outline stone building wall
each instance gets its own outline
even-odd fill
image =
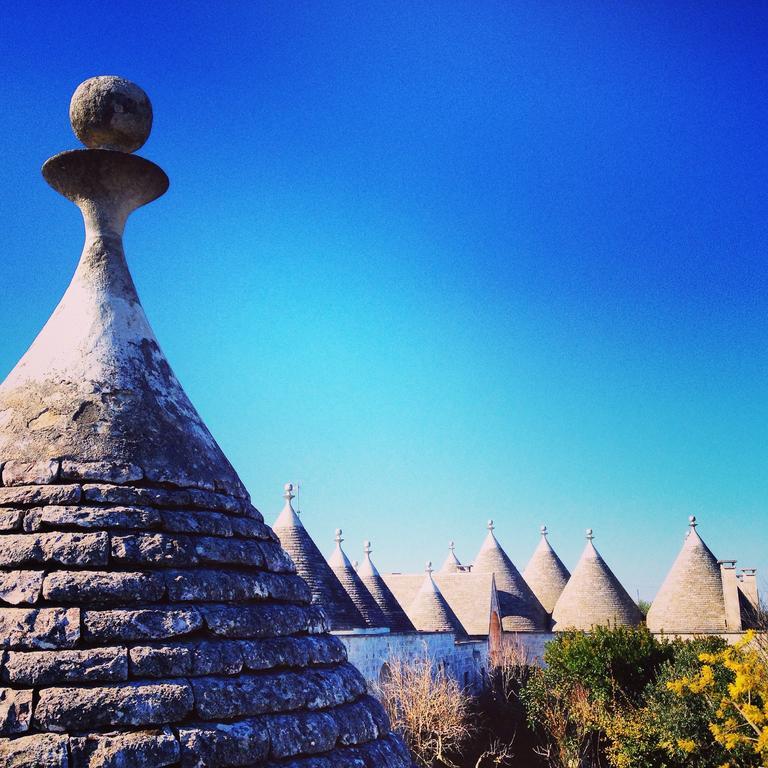
[[[419,632],[414,633],[350,634],[340,633],[336,635],[346,647],[349,660],[362,674],[370,686],[378,682],[388,659],[399,658],[410,660],[421,658],[427,655],[438,663],[444,664],[446,670],[454,679],[473,693],[481,692],[488,667],[488,640],[457,641],[453,633],[435,633]]]

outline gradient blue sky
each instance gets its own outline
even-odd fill
[[[452,537],[463,560],[471,560],[493,516],[502,542],[521,569],[535,546],[541,521],[566,562],[573,566],[591,525],[599,548],[631,593],[651,598],[679,548],[689,513],[699,515],[702,533],[717,555],[768,571],[766,512],[768,500],[768,267],[767,8],[758,3],[658,2],[387,2],[28,3],[5,9],[0,30],[2,179],[0,198],[0,377],[21,357],[63,293],[81,249],[82,227],[78,211],[46,187],[37,169],[50,154],[77,146],[66,119],[69,97],[79,81],[96,74],[121,74],[145,87],[155,106],[155,130],[140,153],[161,164],[172,180],[167,197],[133,215],[126,237],[128,255],[146,310],[178,376],[270,522],[278,512],[283,481],[301,480],[304,521],[324,551],[331,551],[334,527],[343,526],[351,557],[370,536],[381,569],[420,569],[427,557],[441,562]]]

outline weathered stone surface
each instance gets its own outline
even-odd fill
[[[169,680],[155,683],[129,683],[86,688],[78,687],[47,688],[40,691],[39,700],[34,713],[34,723],[37,728],[57,732],[125,725],[144,726],[183,721],[193,710],[193,698],[191,688],[185,681]]]
[[[338,727],[333,717],[326,713],[297,713],[292,715],[271,716],[267,718],[271,745],[271,757],[276,758],[285,758],[297,755],[310,755],[330,751],[335,745],[339,735]]]
[[[193,675],[198,676],[202,675],[221,674],[232,675],[237,674],[243,669],[243,658],[239,643],[235,641],[220,640],[218,641],[204,641],[194,644],[191,648],[193,655]]]
[[[282,636],[292,634],[297,631],[307,631],[309,627],[310,606],[299,606],[266,604],[262,606],[246,606],[240,607],[225,605],[199,606],[209,629],[218,636],[233,638],[258,638],[272,636]]]
[[[178,645],[166,645],[162,646],[138,646],[130,649],[130,665],[131,675],[136,678],[145,678],[156,679],[185,676],[191,674],[193,665],[193,652],[190,647]]]
[[[193,533],[229,537],[233,535],[233,530],[230,516],[217,512],[203,512],[184,510],[165,510],[163,514],[163,530],[185,533]]]
[[[51,734],[41,734],[12,739],[0,739],[0,764],[5,768],[70,768],[67,749],[68,741],[67,737]]]
[[[280,544],[274,541],[260,543],[266,569],[272,572],[279,573],[295,573],[296,569],[294,564],[290,557],[280,545]]]
[[[25,649],[36,650],[72,648],[80,639],[80,609],[48,608],[31,609],[13,608],[0,608],[0,647],[15,649]]]
[[[0,688],[0,735],[7,736],[26,732],[29,728],[32,715],[33,699],[33,690],[18,690],[10,688]]]
[[[127,564],[151,564],[173,566],[186,566],[202,564],[241,565],[263,566],[264,560],[259,542],[242,539],[222,538],[207,536],[191,536],[160,534],[134,534],[123,536],[112,536],[112,556],[116,562]]]
[[[28,462],[24,461],[9,460],[3,465],[2,474],[2,481],[4,486],[29,485],[44,485],[54,483],[58,477],[59,469],[59,460],[32,461]]]
[[[194,608],[157,608],[148,609],[126,610],[107,610],[103,611],[87,610],[82,611],[83,634],[85,641],[105,643],[148,640],[160,640],[187,635],[199,629],[203,622],[199,611]]]
[[[191,507],[204,510],[212,510],[241,515],[247,511],[250,505],[245,501],[221,494],[192,489],[176,489],[118,486],[105,484],[88,484],[83,486],[84,499],[96,502],[123,505],[150,505],[162,508],[170,508],[183,509]]]
[[[165,595],[165,582],[161,575],[148,572],[71,571],[55,571],[46,576],[43,586],[44,599],[56,602],[71,603],[105,604],[118,603],[122,604],[137,602],[145,603],[159,601]]]
[[[381,704],[370,696],[364,696],[353,705],[345,705],[335,708],[331,712],[339,728],[339,743],[348,746],[372,741],[381,735],[386,735],[390,728],[390,724]]]
[[[132,530],[158,529],[161,525],[161,514],[159,510],[147,507],[117,507],[103,508],[83,506],[47,506],[28,510],[24,522],[25,530],[57,529],[63,526],[85,528],[83,529],[102,528]]]
[[[279,675],[272,674],[254,675],[240,675],[236,677],[216,677],[194,678],[190,680],[194,694],[196,715],[206,720],[228,719],[258,715],[264,713],[296,710],[303,705],[306,696],[302,677],[295,673],[286,672]]]
[[[253,718],[225,724],[213,724],[207,723],[179,727],[179,738],[181,745],[181,764],[183,768],[207,768],[211,766],[241,766],[260,765],[269,756],[269,732],[266,722],[262,719]]]
[[[122,733],[92,734],[85,737],[74,737],[70,739],[71,761],[71,768],[159,768],[176,764],[180,757],[179,743],[172,731],[168,727],[160,730],[150,730]]]
[[[167,581],[169,598],[174,601],[230,601],[274,599],[302,604],[309,603],[311,595],[305,583],[299,577],[292,575],[278,575],[262,572],[247,572],[199,569],[187,571],[172,571],[167,574]]]
[[[346,651],[341,641],[331,636],[304,636],[300,637],[267,638],[262,640],[240,640],[239,645],[245,666],[252,671],[266,670],[275,667],[305,667],[311,664],[332,664],[346,661]]]
[[[0,532],[7,532],[20,530],[22,526],[23,514],[25,513],[20,509],[0,509]]]
[[[82,494],[80,485],[72,485],[24,486],[0,487],[0,506],[28,506],[54,504],[70,504],[79,502]]]
[[[14,685],[43,686],[90,682],[116,682],[128,680],[128,655],[126,647],[107,648],[82,650],[66,650],[31,652],[8,651],[2,670],[2,679]]]
[[[13,605],[26,604],[34,604],[39,599],[45,573],[41,571],[35,571],[17,570],[19,571],[0,572],[0,600],[5,603]]]
[[[93,461],[89,462],[62,460],[60,475],[63,480],[101,482],[123,484],[139,481],[143,478],[143,470],[135,464],[104,461]]]
[[[49,562],[75,566],[102,566],[108,563],[109,541],[108,533],[102,532],[86,533],[64,532],[49,532],[45,533],[0,535],[0,566],[13,567],[35,563],[40,564]]]

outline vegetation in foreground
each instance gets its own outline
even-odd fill
[[[397,731],[405,737],[420,768],[499,768],[511,765],[553,768],[754,768],[768,764],[768,649],[764,635],[747,634],[741,643],[730,647],[719,637],[704,637],[686,641],[657,639],[644,628],[615,627],[562,634],[547,646],[544,668],[529,665],[520,647],[506,646],[494,659],[487,693],[475,700],[427,657],[414,662],[390,661],[391,675],[378,692]]]

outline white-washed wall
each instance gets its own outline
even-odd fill
[[[345,644],[350,662],[359,669],[369,684],[378,682],[385,664],[389,659],[396,658],[412,660],[428,656],[436,662],[444,665],[447,672],[458,682],[472,692],[479,692],[483,686],[488,667],[488,644],[486,640],[456,642],[454,633],[412,633],[364,634],[338,634],[339,639]]]

